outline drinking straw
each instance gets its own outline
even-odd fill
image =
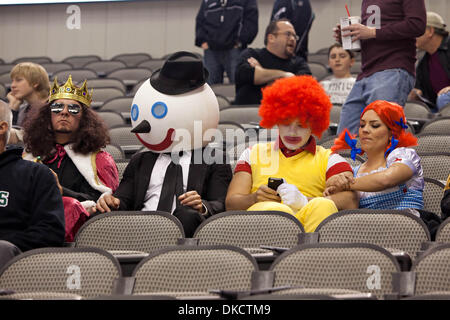
[[[346,12],[347,10],[348,17],[350,17],[350,14],[347,4],[345,4]]]

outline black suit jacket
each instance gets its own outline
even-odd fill
[[[208,216],[225,211],[225,199],[228,187],[232,177],[232,171],[224,156],[218,155],[223,160],[222,164],[213,163],[211,164],[206,164],[202,155],[200,164],[194,164],[194,160],[201,157],[195,157],[194,152],[192,155],[187,184],[187,191],[196,190],[208,210]],[[122,179],[117,190],[115,191],[114,196],[120,199],[120,205],[119,210],[129,210],[138,211],[142,209],[144,205],[144,200],[149,184],[152,171],[159,154],[150,151],[139,153],[134,155],[125,169]],[[194,151],[202,153],[205,149]],[[215,153],[214,158],[218,158]]]

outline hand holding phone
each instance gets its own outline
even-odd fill
[[[268,182],[268,187],[276,191],[279,185],[282,185],[280,184],[284,183],[284,179],[280,178],[269,177]]]

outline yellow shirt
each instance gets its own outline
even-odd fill
[[[262,184],[268,184],[268,177],[284,178],[287,183],[295,185],[306,197],[321,197],[325,188],[327,167],[329,157],[332,151],[324,148],[320,146],[316,146],[316,153],[313,154],[307,151],[300,152],[299,154],[289,157],[285,157],[280,149],[274,147],[275,142],[256,144],[250,151],[250,161],[252,176],[252,186],[251,193],[255,192]]]

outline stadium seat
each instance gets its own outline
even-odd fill
[[[89,78],[91,79],[87,79],[88,87],[90,89],[100,88],[109,87],[117,88],[123,92],[123,95],[125,95],[127,89],[125,85],[121,80],[112,78]],[[83,83],[78,83],[79,86]]]
[[[150,55],[146,53],[128,53],[124,54],[120,54],[115,56],[110,60],[123,62],[129,67],[134,67],[138,65],[140,63],[144,61],[152,59],[151,55]]]
[[[259,106],[253,105],[234,105],[221,109],[219,115],[219,121],[230,121],[242,124],[259,123],[261,119],[259,115]]]
[[[16,64],[24,62],[32,62],[38,64],[48,63],[52,63],[52,59],[49,57],[42,56],[40,57],[23,57],[15,59],[12,63],[12,64]]]
[[[83,66],[83,68],[91,69],[95,71],[99,77],[104,77],[109,73],[115,70],[121,69],[122,68],[126,68],[127,66],[124,62],[120,61],[101,60],[103,61],[96,61],[90,62]]]
[[[102,295],[109,295],[114,293],[114,283],[121,275],[121,269],[117,260],[110,254],[102,250],[94,248],[44,248],[27,251],[15,257],[4,266],[0,273],[0,288],[7,288],[15,293],[10,297],[24,299],[28,298],[39,299],[72,298],[71,295],[76,295],[85,298],[91,298]]]
[[[64,84],[67,80],[70,74],[72,77],[72,81],[75,83],[84,82],[84,80],[97,77],[97,73],[93,70],[87,69],[65,69],[67,70],[62,70],[55,72],[51,78],[52,82],[56,77],[59,84],[63,83]]]
[[[142,294],[167,295],[185,299],[194,297],[198,299],[205,298],[211,299],[220,297],[210,290],[225,290],[248,291],[252,290],[252,276],[258,269],[257,264],[253,257],[243,250],[237,247],[220,245],[210,246],[203,246],[185,245],[160,250],[151,254],[140,263],[133,272],[134,284],[133,294]]]
[[[354,293],[370,293],[381,299],[384,295],[393,293],[392,280],[392,273],[400,272],[399,262],[386,250],[373,244],[351,243],[353,244],[320,243],[314,244],[300,245],[289,250],[280,255],[273,263],[269,270],[274,273],[273,287],[294,286],[301,286],[300,292],[305,293],[305,289],[310,289],[315,293],[336,295],[340,293],[345,294],[350,290]],[[291,294],[296,293],[296,289],[289,289]]]
[[[440,115],[444,117],[449,117],[450,115],[450,104],[449,104],[445,106],[439,110]]]
[[[116,127],[109,128],[109,132],[111,144],[115,144],[120,146],[124,151],[127,157],[128,158],[143,146],[134,133],[131,132],[132,126],[118,126]]]
[[[132,104],[133,98],[134,97],[125,96],[127,97],[119,97],[111,99],[107,101],[102,105],[98,111],[114,111],[119,113],[124,117],[127,122],[127,124],[130,120],[130,112]]]
[[[434,119],[426,123],[425,123],[420,132],[422,134],[429,134],[446,135],[450,137],[450,117],[441,117]],[[445,149],[448,151],[449,149],[450,148]],[[441,150],[444,151],[446,150]]]
[[[445,185],[441,182],[432,178],[424,177],[425,183],[425,187],[423,193],[424,206],[424,210],[432,212],[441,217],[442,215],[440,204],[444,193],[444,189]]]
[[[146,60],[138,64],[137,67],[142,68],[146,68],[151,70],[154,71],[159,69],[162,68],[163,64],[164,64],[165,60],[159,59],[149,59],[151,60]]]
[[[124,160],[125,160],[125,155],[123,151],[120,146],[112,144],[107,144],[103,150],[109,153],[113,158],[117,165],[117,161]]]
[[[124,97],[124,92],[121,90],[117,88],[113,87],[99,87],[101,88],[96,88],[93,90],[91,107],[94,109],[98,109],[102,107],[105,102],[115,98]]]
[[[433,152],[435,153],[421,153],[420,156],[423,173],[424,177],[430,178],[441,181],[446,181],[447,178],[450,172],[450,152]],[[450,145],[448,150],[450,151]]]
[[[419,155],[423,153],[427,153],[444,152],[448,151],[448,147],[450,146],[450,135],[442,135],[422,134],[417,135],[418,141],[418,146],[413,147]]]
[[[80,228],[74,240],[75,247],[94,247],[106,250],[117,258],[121,264],[124,276],[130,275],[136,264],[150,253],[159,249],[170,246],[176,246],[178,239],[184,238],[184,232],[181,223],[173,216],[165,212],[155,211],[118,211],[108,213],[100,214],[90,219]]]
[[[313,76],[319,81],[323,80],[326,76],[330,75],[330,73],[326,66],[320,63],[314,62],[309,62],[308,60],[308,65],[311,71],[312,75]]]
[[[62,70],[73,69],[73,66],[68,63],[60,62],[55,62],[51,63],[42,63],[41,65],[47,72],[50,78],[51,77],[52,77],[54,73],[55,73]]]
[[[122,80],[126,86],[131,87],[135,85],[141,81],[142,80],[150,78],[152,72],[150,69],[142,68],[138,68],[128,67],[126,68],[118,69],[111,72],[106,75],[107,78],[116,78]]]
[[[81,68],[86,64],[90,62],[97,61],[101,61],[100,57],[96,55],[82,55],[78,56],[71,56],[66,58],[61,62],[69,63],[74,69],[79,68]]]
[[[1,64],[0,67],[0,74],[9,73],[15,65],[13,64]]]
[[[407,101],[404,107],[404,112],[407,119],[411,118],[416,119],[431,119],[433,116],[432,112],[426,104],[418,101]]]
[[[0,74],[0,84],[7,88],[10,88],[11,84],[11,81],[10,72],[5,72],[7,73]]]
[[[6,87],[2,84],[0,82],[0,99],[6,100],[7,91]]]
[[[227,211],[215,215],[203,221],[201,225],[196,228],[193,238],[199,239],[199,245],[208,245],[225,244],[240,247],[254,255],[259,263],[261,269],[268,268],[275,257],[273,251],[261,248],[261,245],[277,247],[290,248],[297,245],[299,234],[304,233],[303,225],[296,218],[289,214],[277,211]]]
[[[446,243],[429,249],[426,251],[414,262],[411,270],[415,276],[415,290],[414,295],[446,294],[446,295],[450,294],[450,244]]]
[[[211,85],[211,88],[216,95],[221,95],[225,97],[231,102],[233,102],[235,99],[236,92],[235,91],[235,85],[233,84],[227,84],[223,83],[225,84],[215,84]]]
[[[219,94],[216,94],[216,97],[218,101],[219,107],[219,109],[222,109],[230,106],[231,104],[227,97],[223,96]]]
[[[104,121],[108,128],[111,128],[117,126],[126,126],[127,124],[125,119],[119,112],[115,111],[105,110],[100,110],[102,111],[97,111],[97,115]]]
[[[121,160],[117,159],[119,160],[115,160],[119,174],[119,180],[122,180],[125,169],[129,163],[129,159],[125,159]]]
[[[445,219],[440,225],[437,231],[436,236],[436,243],[450,243],[450,219]]]
[[[315,231],[318,235],[318,243],[370,243],[384,248],[396,256],[400,262],[405,262],[402,265],[403,270],[409,270],[411,261],[416,257],[417,252],[421,250],[422,243],[431,240],[429,232],[424,222],[418,217],[406,210],[383,210],[356,209],[352,210],[342,210],[335,214],[328,217],[319,224]],[[402,255],[404,251],[408,256]]]

